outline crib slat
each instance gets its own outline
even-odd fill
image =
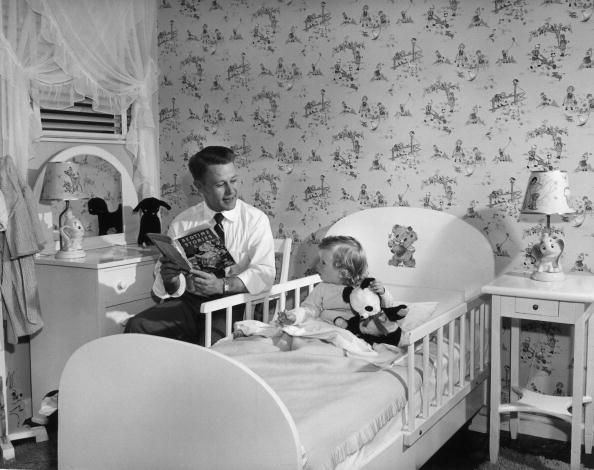
[[[209,311],[204,314],[206,315],[205,322],[205,346],[207,347],[211,346],[212,336],[212,312]]]
[[[225,308],[226,318],[225,327],[226,325],[225,332],[226,336],[230,336],[232,332],[232,326],[233,328],[232,321],[232,306],[229,306]]]
[[[469,322],[470,330],[470,357],[469,378],[471,382],[474,380],[475,374],[475,355],[476,351],[475,346],[476,314],[476,310],[474,307],[470,312],[470,324]]]
[[[429,413],[429,405],[431,400],[430,389],[429,371],[430,363],[430,346],[429,335],[426,335],[423,339],[423,376],[422,413],[422,417],[427,418]]]
[[[285,311],[286,309],[286,292],[282,292],[280,295],[280,300],[279,298],[280,304],[280,311]]]
[[[442,406],[444,389],[443,366],[443,341],[444,343],[443,327],[440,327],[437,332],[437,348],[436,371],[436,382],[437,386],[436,393],[436,403],[438,407]]]
[[[408,402],[407,406],[408,412],[408,418],[407,429],[411,432],[414,428],[415,421],[416,415],[416,402],[414,390],[414,384],[415,360],[414,351],[415,347],[414,343],[408,345],[408,358],[407,356],[408,364],[407,372],[408,378]]]
[[[453,396],[454,384],[454,346],[455,341],[454,334],[454,330],[455,322],[451,321],[448,325],[448,391],[447,396]]]
[[[459,340],[460,348],[459,373],[459,383],[461,387],[465,385],[466,381],[466,327],[467,315],[463,314],[460,318],[460,325],[459,332],[460,336]]]
[[[479,307],[479,369],[481,372],[485,370],[485,310],[483,306]]]
[[[263,303],[263,321],[267,324],[270,320],[270,296],[266,296]]]

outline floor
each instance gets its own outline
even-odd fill
[[[472,431],[463,428],[448,441],[420,470],[470,470],[498,468],[487,464],[489,460],[488,449],[488,435]],[[56,423],[47,427],[50,441],[37,444],[32,440],[22,440],[15,443],[16,460],[9,462],[0,462],[0,469],[57,470],[57,440]],[[569,443],[522,435],[516,440],[510,440],[509,433],[503,432],[501,436],[501,447],[512,449],[524,454],[541,455],[547,458],[559,460],[565,463],[569,463]],[[594,454],[582,456],[583,469],[594,469]],[[513,468],[534,468],[518,466]]]

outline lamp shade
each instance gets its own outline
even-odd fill
[[[521,210],[522,214],[544,214],[548,215],[559,214],[568,214],[576,212],[569,204],[570,190],[568,182],[568,177],[566,171],[553,170],[555,171],[532,171],[529,178]]]
[[[86,199],[90,197],[83,190],[79,164],[69,161],[63,162],[50,162],[46,164],[43,186],[41,192],[40,200],[44,201],[61,200],[59,201],[69,200]]]

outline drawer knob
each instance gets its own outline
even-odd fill
[[[122,291],[126,290],[128,287],[128,283],[122,280],[120,280],[119,282],[118,280],[117,286],[116,284],[117,290]]]
[[[534,304],[532,307],[532,309],[536,311],[536,309],[537,311],[539,307],[538,304]]]

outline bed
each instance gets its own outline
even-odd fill
[[[240,341],[227,340],[208,348],[142,335],[116,335],[92,341],[75,352],[66,365],[60,381],[58,460],[60,468],[158,469],[162,468],[247,469],[297,469],[418,468],[484,406],[489,365],[489,306],[479,289],[495,276],[492,249],[481,233],[460,219],[446,213],[419,208],[391,207],[368,209],[344,217],[330,227],[327,234],[348,234],[360,239],[368,255],[371,275],[381,278],[394,297],[423,313],[403,331],[403,347],[370,359],[345,352],[330,342],[296,334],[289,349],[280,350],[266,338]],[[317,274],[278,284],[262,295],[239,294],[209,303],[206,315],[208,326],[213,311],[223,309],[230,320],[233,306],[262,304],[262,321],[267,322],[275,311],[299,305],[319,280]]]

